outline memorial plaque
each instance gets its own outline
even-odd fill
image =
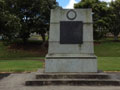
[[[61,21],[60,24],[60,44],[82,44],[83,42],[83,22],[79,21]]]

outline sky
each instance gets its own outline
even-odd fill
[[[73,9],[75,3],[77,3],[81,0],[56,0],[59,4],[61,6],[64,8],[69,9]],[[103,1],[110,2],[112,0],[100,0]]]

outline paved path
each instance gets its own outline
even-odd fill
[[[120,87],[116,86],[93,86],[95,87],[91,86],[43,86],[39,87],[33,86],[35,87],[26,86],[24,85],[26,80],[30,80],[30,78],[32,79],[36,78],[34,76],[35,74],[33,73],[29,73],[31,74],[12,74],[9,76],[1,80],[0,81],[0,90],[120,90]]]

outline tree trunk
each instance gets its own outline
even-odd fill
[[[27,38],[22,38],[24,44],[26,44],[28,40]]]
[[[114,37],[115,42],[116,41],[118,41],[118,36],[116,34]]]
[[[46,40],[45,37],[45,33],[43,33],[41,34],[43,42],[47,41]]]

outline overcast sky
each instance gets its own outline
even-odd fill
[[[81,0],[57,0],[57,1],[61,7],[62,6],[63,8],[72,9],[73,9],[74,3],[76,3],[80,1]],[[110,2],[112,0],[100,0],[103,1]]]

